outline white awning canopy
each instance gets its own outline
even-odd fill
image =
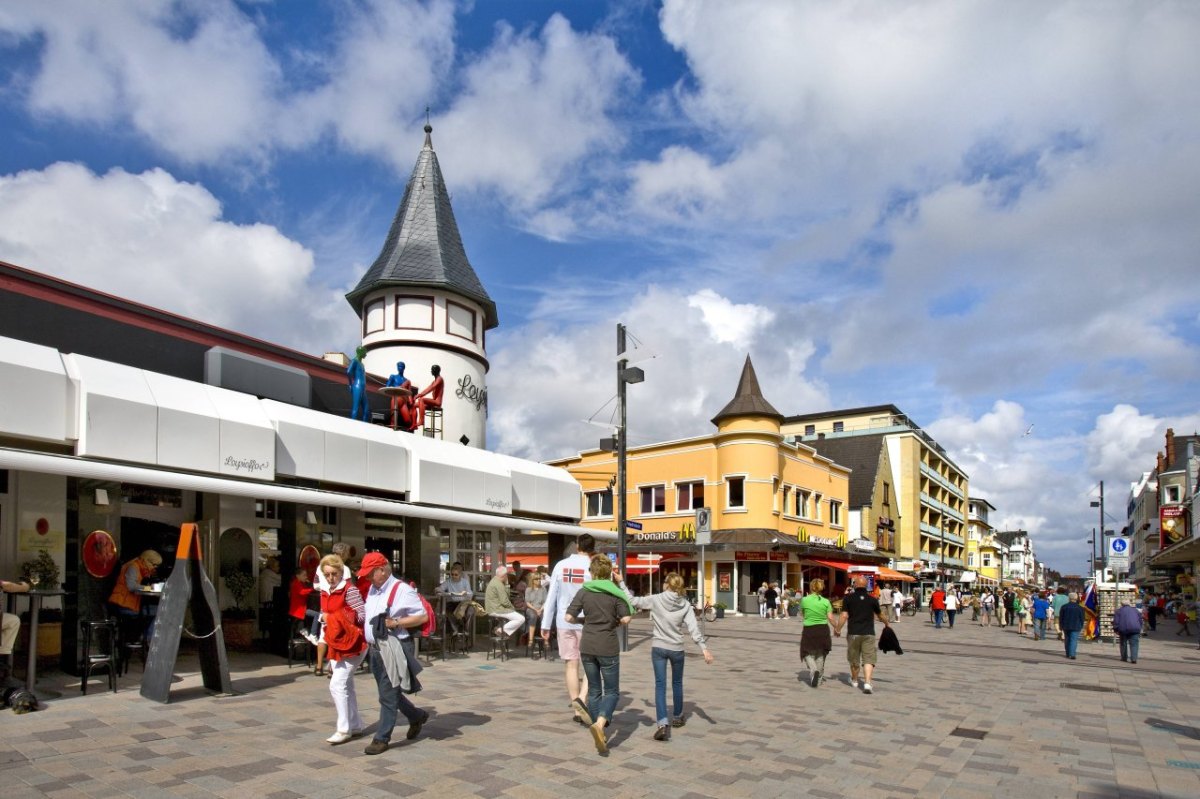
[[[571,524],[522,517],[463,511],[329,491],[168,471],[73,457],[0,448],[0,468],[55,474],[105,480],[132,482],[178,489],[299,503],[434,520],[452,523],[571,535],[589,534],[599,540],[616,540],[617,533],[590,529]]]

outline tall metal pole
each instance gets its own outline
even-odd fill
[[[1092,558],[1090,566],[1090,575],[1094,581],[1095,575],[1095,569],[1097,557],[1097,535],[1096,528],[1093,528],[1092,547]]]
[[[1100,543],[1105,540],[1104,499],[1104,483],[1101,479],[1099,487],[1099,511],[1100,515],[1099,522],[1099,527],[1100,533],[1097,542],[1097,560],[1102,559],[1108,550]],[[1101,571],[1104,569],[1103,561],[1101,561]]]
[[[942,586],[944,589],[947,582],[944,569],[945,553],[945,511],[943,510],[940,517],[940,537],[939,560],[939,570],[941,577]]]
[[[626,442],[626,382],[623,375],[628,359],[620,358],[617,363],[617,397],[619,421],[617,440],[617,487],[618,561],[620,571],[623,578],[626,571],[626,519],[627,515],[626,470],[627,447]],[[623,324],[617,323],[617,356],[622,356],[626,350],[626,330]],[[620,631],[621,652],[628,651],[627,627],[621,626]]]

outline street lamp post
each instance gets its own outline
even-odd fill
[[[1099,484],[1099,500],[1090,503],[1090,507],[1097,507],[1099,510],[1099,535],[1095,530],[1093,533],[1093,559],[1092,568],[1093,578],[1095,578],[1096,562],[1098,559],[1098,553],[1103,551],[1100,547],[1100,540],[1103,536],[1104,526],[1104,483],[1102,479]]]
[[[626,489],[627,429],[626,385],[633,383],[641,383],[644,379],[644,372],[639,367],[627,367],[628,359],[624,357],[626,352],[626,327],[622,324],[617,324],[617,393],[619,424],[616,443],[617,457],[617,467],[616,488],[618,492],[617,503],[618,541],[618,565],[623,578],[625,574],[627,560],[626,543],[627,499]],[[621,651],[628,651],[627,627],[621,626],[620,631]]]

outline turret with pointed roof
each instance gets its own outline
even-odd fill
[[[418,393],[437,384],[443,387],[440,412],[425,416],[424,434],[486,449],[487,376],[486,331],[498,325],[497,310],[467,258],[431,138],[432,126],[425,124],[425,140],[380,253],[354,289],[346,295],[362,321],[363,364],[367,372],[381,378],[391,374],[400,386],[407,380]]]
[[[763,396],[749,355],[747,355],[734,398],[711,420],[714,425],[720,426],[721,422],[740,417],[766,417],[781,422],[784,418]]]
[[[428,123],[425,127],[425,140],[380,254],[353,290],[345,296],[361,316],[366,295],[383,288],[395,286],[409,288],[422,287],[439,288],[473,300],[483,308],[485,330],[498,326],[496,306],[481,283],[466,255],[431,138],[432,127]]]

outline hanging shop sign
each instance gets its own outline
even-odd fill
[[[806,527],[801,526],[797,530],[796,537],[800,542],[812,545],[823,546],[844,549],[847,543],[848,537],[844,534],[834,537],[810,535]]]
[[[851,540],[852,548],[859,551],[870,552],[875,551],[876,547],[875,543],[867,539],[859,538]]]
[[[1165,505],[1160,507],[1160,549],[1164,549],[1182,541],[1187,535],[1187,528],[1185,514],[1187,509],[1181,505]]]
[[[789,558],[788,552],[764,551],[735,551],[735,559],[741,561],[758,561],[787,562]]]
[[[627,533],[627,541],[633,545],[642,544],[653,544],[668,543],[691,544],[696,543],[696,534],[694,524],[686,521],[678,530],[654,531],[639,531]]]

